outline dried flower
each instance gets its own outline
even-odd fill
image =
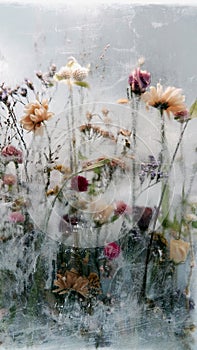
[[[54,187],[54,188],[47,190],[46,195],[48,196],[53,195],[57,195],[59,191],[59,187],[57,186]]]
[[[118,257],[120,253],[120,247],[116,242],[112,242],[108,244],[104,247],[104,255],[110,260],[112,260]]]
[[[61,67],[59,71],[55,74],[55,79],[60,80],[64,80],[64,79],[66,80],[71,78],[72,76],[72,72],[70,67],[64,66],[62,67]]]
[[[16,182],[16,176],[12,174],[5,174],[3,177],[3,184],[6,185],[11,186],[15,184]]]
[[[85,80],[88,76],[89,70],[89,65],[87,68],[80,65],[74,57],[70,57],[67,64],[66,65],[61,67],[58,72],[54,75],[55,80],[59,81],[62,80],[68,80],[68,84],[72,84],[74,80],[74,82],[81,82]]]
[[[174,261],[174,262],[178,264],[179,263],[184,262],[186,259],[190,248],[190,244],[187,242],[180,239],[176,240],[177,239],[171,239],[170,244],[170,259]]]
[[[49,112],[48,111],[48,101],[46,100],[41,101],[43,102],[36,101],[25,106],[25,115],[21,120],[20,122],[25,130],[36,132],[38,132],[42,125],[42,123],[52,117],[53,113]]]
[[[114,214],[120,216],[118,215],[131,214],[132,210],[131,207],[128,206],[125,202],[121,201],[117,202],[115,205],[116,207],[114,211]]]
[[[2,149],[1,154],[4,158],[5,156],[6,161],[15,161],[13,162],[21,164],[23,161],[23,159],[22,152],[14,147],[15,146],[9,145],[7,146],[6,146]]]
[[[135,94],[140,95],[145,92],[147,88],[150,84],[151,78],[150,73],[146,71],[140,70],[140,68],[136,68],[129,76],[128,82],[130,86],[131,92]]]
[[[9,217],[9,221],[13,223],[23,223],[25,220],[25,218],[21,212],[13,212],[11,213],[10,213]]]
[[[25,79],[25,82],[27,86],[30,90],[34,91],[34,87],[32,82],[28,79]]]
[[[76,191],[83,192],[87,191],[88,187],[88,181],[85,177],[81,176],[76,176],[71,179],[71,189]]]
[[[157,87],[150,86],[150,91],[146,92],[143,96],[143,100],[146,102],[147,106],[151,106],[167,113],[168,117],[170,116],[170,113],[178,113],[187,109],[184,103],[185,99],[185,98],[182,94],[182,90],[174,87],[169,87],[168,86],[166,90],[163,90],[163,86],[159,83],[158,82]]]
[[[84,297],[87,297],[92,293],[93,289],[96,293],[100,293],[100,281],[98,275],[95,273],[90,273],[88,277],[82,276],[81,276],[74,268],[69,271],[66,271],[64,275],[58,274],[57,275],[58,279],[54,281],[54,285],[58,287],[59,288],[52,291],[55,293],[64,294],[70,291],[74,291],[78,293]]]
[[[114,207],[111,205],[106,204],[101,201],[96,201],[98,202],[92,202],[90,205],[90,211],[92,212],[93,220],[99,224],[103,224],[107,222],[109,219],[114,210]]]
[[[20,91],[20,95],[24,97],[28,96],[27,95],[27,89],[23,87],[21,87]]]
[[[130,130],[124,129],[120,129],[118,132],[118,136],[120,134],[126,137],[130,137],[132,133]]]
[[[152,216],[153,212],[152,208],[148,207],[144,207],[136,206],[133,209],[132,207],[132,212],[134,221],[135,221],[140,229],[140,230],[144,231],[148,229]]]
[[[177,112],[174,113],[174,119],[181,123],[183,123],[189,119],[190,119],[190,115],[188,110],[184,109],[186,110],[184,110]]]
[[[88,72],[90,71],[86,68],[84,67],[80,67],[78,68],[74,70],[73,69],[72,75],[74,80],[78,81],[82,81],[86,79],[88,76]]]

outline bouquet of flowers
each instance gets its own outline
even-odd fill
[[[174,319],[173,333],[183,336],[194,327],[190,313],[195,306],[190,292],[195,258],[193,234],[197,226],[196,202],[190,198],[195,178],[195,172],[187,185],[185,176],[184,157],[182,144],[187,126],[197,115],[197,100],[188,109],[181,89],[170,86],[166,88],[159,83],[151,87],[151,74],[140,67],[145,63],[141,59],[129,76],[125,97],[111,103],[93,103],[88,100],[90,64],[82,67],[74,57],[70,57],[66,65],[58,68],[53,63],[46,72],[36,72],[36,82],[26,79],[21,84],[11,89],[3,82],[0,89],[1,125],[0,163],[1,213],[0,252],[1,264],[1,306],[4,311],[3,319],[9,323],[17,318],[16,308],[25,301],[27,314],[43,314],[43,308],[49,310],[47,318],[59,319],[68,326],[66,315],[78,307],[80,312],[75,324],[70,321],[75,330],[88,339],[92,338],[96,347],[109,343],[108,332],[96,320],[101,309],[106,318],[115,317],[114,330],[120,329],[121,325],[115,314],[127,305],[129,300],[134,300],[140,316],[135,318],[129,313],[128,332],[135,332],[139,320],[150,318],[152,323],[168,319]],[[173,207],[173,181],[172,170],[176,168],[177,156],[181,157],[180,166],[183,175],[178,205]],[[173,151],[168,148],[168,131],[171,126],[175,127],[178,135]],[[184,284],[178,279],[182,265],[185,269]],[[177,326],[178,317],[182,317],[182,323]],[[158,126],[152,125],[151,116]],[[96,322],[93,328],[91,319]],[[41,312],[39,305],[44,305]]]

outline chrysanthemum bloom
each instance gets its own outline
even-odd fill
[[[13,223],[22,223],[26,220],[25,219],[24,215],[20,212],[14,212],[10,213],[9,217],[9,221]]]
[[[130,86],[131,92],[135,94],[140,95],[144,93],[149,85],[150,85],[151,79],[150,73],[146,71],[140,70],[139,66],[138,68],[135,69],[129,76],[128,82]]]
[[[76,176],[71,179],[71,189],[79,192],[83,192],[87,191],[88,187],[88,181],[85,177],[81,176]]]
[[[147,107],[151,106],[160,110],[161,112],[166,111],[166,112],[169,118],[171,112],[174,114],[181,111],[186,110],[186,107],[184,103],[186,97],[182,95],[182,90],[174,87],[168,87],[164,90],[162,85],[158,82],[157,87],[150,86],[150,91],[145,92],[142,98],[146,103]]]
[[[21,164],[23,162],[23,158],[22,151],[21,151],[17,149],[13,146],[11,145],[7,145],[9,146],[6,146],[2,149],[1,154],[2,156],[6,158],[6,162],[7,160],[10,161],[15,161],[13,162],[17,163]]]
[[[118,216],[120,215],[124,215],[131,214],[132,210],[124,201],[121,201],[117,202],[115,206],[116,206],[114,212],[114,214]]]
[[[25,106],[25,116],[21,119],[20,123],[24,129],[29,131],[38,132],[42,125],[42,123],[52,117],[53,113],[49,112],[48,111],[48,101],[46,100],[41,101],[43,102],[36,101]]]
[[[16,182],[16,176],[12,174],[5,174],[3,177],[3,184],[6,185],[11,186],[15,184]]]
[[[112,260],[118,257],[120,253],[120,247],[116,242],[112,242],[108,244],[104,247],[104,255],[110,260]]]

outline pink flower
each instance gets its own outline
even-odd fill
[[[134,94],[140,95],[145,92],[151,81],[151,77],[149,72],[140,70],[140,68],[136,68],[129,76],[128,82],[131,88],[131,92],[136,93]]]
[[[13,223],[23,223],[25,220],[25,218],[21,212],[13,212],[11,213],[10,213],[9,217],[9,221]]]
[[[3,177],[3,184],[6,185],[10,186],[15,184],[16,182],[16,176],[15,176],[12,174],[5,174]]]
[[[108,244],[104,247],[104,254],[108,259],[112,260],[118,257],[120,253],[120,247],[116,242],[112,242]]]
[[[7,159],[9,161],[13,161],[20,164],[23,162],[22,152],[14,147],[15,146],[9,145],[7,146],[5,146],[1,152],[1,155]]]
[[[175,112],[174,115],[174,119],[181,123],[182,123],[188,120],[189,118],[190,120],[190,115],[188,110],[182,110],[178,112]]]
[[[120,216],[118,215],[131,214],[132,210],[126,203],[122,201],[118,201],[116,204],[116,207],[114,211],[114,214]]]
[[[88,187],[88,181],[85,177],[81,176],[76,176],[72,178],[71,183],[71,189],[76,191],[83,192],[87,191]]]

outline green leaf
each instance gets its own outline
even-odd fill
[[[193,221],[192,223],[192,227],[196,229],[197,229],[197,221]]]
[[[88,88],[89,88],[89,84],[87,82],[81,81],[74,81],[74,85],[75,84],[81,87]]]
[[[197,98],[190,108],[189,112],[190,114],[190,118],[197,118]]]

